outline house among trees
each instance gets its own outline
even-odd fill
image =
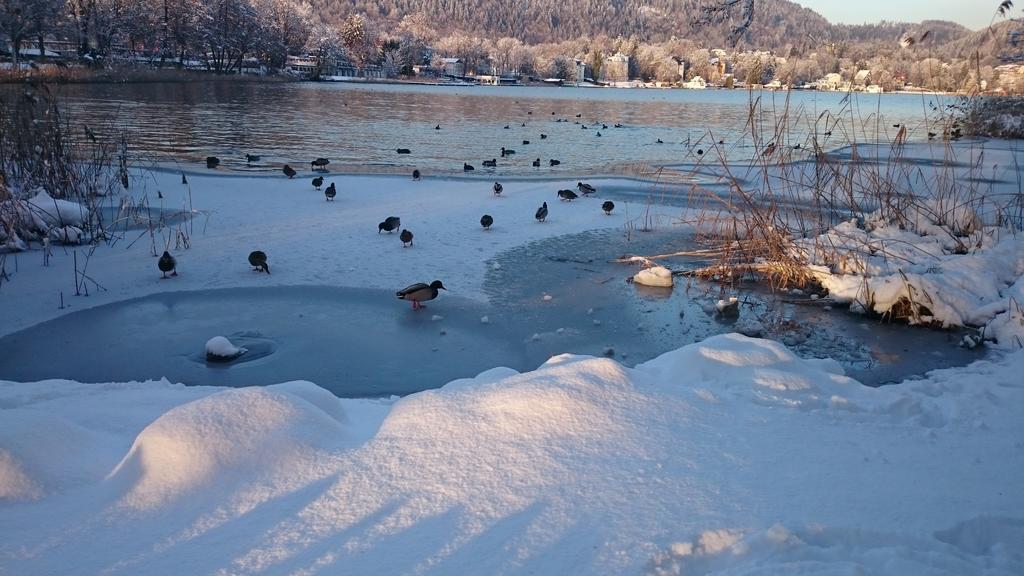
[[[440,59],[441,66],[443,75],[461,78],[465,76],[466,72],[466,67],[463,58],[445,57]]]
[[[817,84],[818,90],[836,91],[841,89],[843,85],[842,76],[838,73],[828,73],[822,78],[818,80]]]
[[[694,76],[691,80],[683,84],[683,88],[690,89],[706,89],[707,84],[704,78],[698,75],[699,76]]]
[[[609,82],[623,82],[629,80],[629,75],[630,57],[618,51],[617,53],[604,59],[601,69],[602,80]]]
[[[329,70],[322,66],[318,59],[307,55],[298,56],[294,55],[287,56],[285,65],[287,69],[290,69],[293,73],[309,77],[317,77],[321,75],[334,75],[333,67]]]

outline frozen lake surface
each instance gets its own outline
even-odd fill
[[[820,306],[796,305],[757,288],[738,294],[745,302],[738,320],[719,318],[713,304],[724,295],[718,287],[681,281],[672,290],[641,287],[626,283],[637,267],[607,262],[623,254],[673,250],[689,247],[690,237],[667,230],[626,236],[620,228],[549,238],[506,251],[489,262],[484,287],[489,303],[459,297],[454,289],[416,313],[390,291],[316,286],[237,288],[162,293],[75,312],[0,338],[0,374],[20,382],[63,377],[89,383],[166,378],[192,385],[249,386],[308,379],[342,397],[402,395],[431,388],[501,365],[522,371],[534,369],[552,355],[568,352],[600,356],[608,353],[629,366],[718,333],[757,330],[784,343],[803,356],[836,358],[853,377],[872,385],[896,381],[933,368],[966,364],[982,354],[957,348],[958,334],[882,324],[841,310],[823,311]],[[206,364],[203,351],[205,341],[220,334],[250,351],[229,364]]]

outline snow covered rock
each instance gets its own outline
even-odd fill
[[[731,297],[726,300],[722,299],[718,300],[715,306],[716,313],[722,316],[735,317],[739,315],[739,302],[737,297]]]
[[[220,336],[215,336],[207,341],[205,347],[205,352],[207,361],[212,362],[227,362],[244,354],[247,350],[241,347],[237,347],[233,344],[226,337]]]
[[[62,244],[72,244],[74,245],[81,244],[84,234],[83,230],[75,226],[67,225],[51,228],[48,232],[48,236],[53,241]]]
[[[673,280],[671,271],[664,267],[657,266],[642,270],[633,277],[634,283],[646,286],[657,287],[673,287]]]

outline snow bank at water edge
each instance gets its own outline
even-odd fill
[[[64,381],[0,385],[0,571],[27,575],[106,574],[409,573],[450,574],[519,572],[580,574],[803,573],[861,570],[871,573],[958,574],[1020,574],[1024,560],[1015,544],[1024,534],[1024,504],[1017,489],[1023,464],[1024,351],[880,389],[861,387],[830,360],[802,360],[778,343],[732,334],[685,346],[630,370],[609,359],[564,355],[522,375],[503,367],[433,390],[391,400],[341,400],[306,381],[243,389],[193,388],[162,382],[86,385]]]

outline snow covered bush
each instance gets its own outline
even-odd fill
[[[65,116],[57,97],[43,85],[21,90],[10,90],[0,97],[0,251],[25,250],[25,242],[49,237],[50,229],[73,226],[81,231],[78,241],[95,238],[103,233],[98,208],[99,199],[113,192],[118,186],[129,185],[126,136],[116,140],[100,137],[98,127],[79,126],[73,129],[69,118]],[[71,239],[67,233],[62,238]]]
[[[966,106],[963,121],[964,133],[971,136],[982,136],[1011,139],[1019,139],[1024,138],[1024,97],[1016,96],[984,97],[976,98]]]

